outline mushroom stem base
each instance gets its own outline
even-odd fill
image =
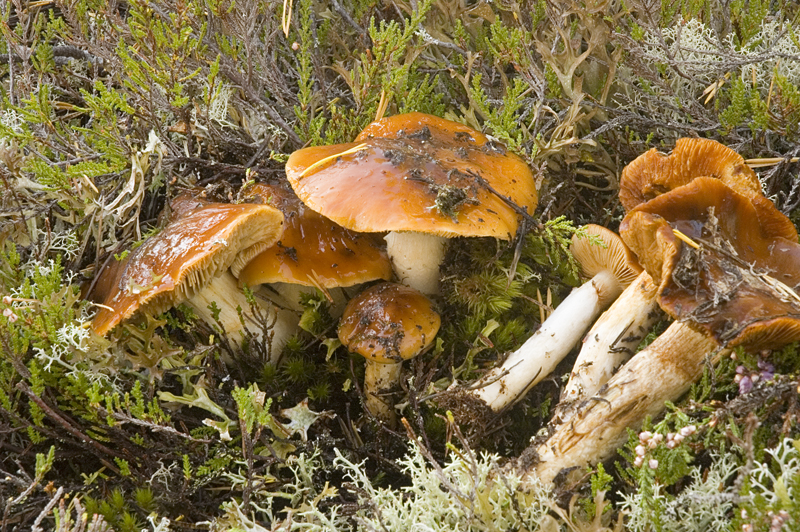
[[[265,313],[267,323],[273,326],[264,331],[261,326],[249,312],[250,304],[238,285],[237,280],[227,271],[212,280],[206,287],[186,302],[205,323],[215,324],[214,315],[208,307],[214,302],[219,310],[218,320],[231,340],[239,345],[244,328],[240,320],[237,308],[241,307],[244,318],[248,323],[248,328],[258,341],[269,341],[269,363],[277,364],[282,349],[289,337],[297,331],[297,317],[293,313],[277,310],[274,305],[256,301]]]
[[[394,401],[389,393],[396,388],[401,376],[402,363],[383,364],[367,359],[365,371],[364,389],[365,401],[364,406],[371,414],[381,421],[392,427],[396,426],[396,413],[394,409]]]
[[[627,362],[599,393],[583,402],[576,413],[565,423],[558,425],[548,440],[536,449],[539,461],[533,469],[524,472],[525,477],[536,476],[545,484],[551,484],[558,473],[564,469],[593,465],[611,456],[627,439],[627,428],[638,428],[647,416],[655,416],[663,410],[665,402],[679,399],[702,374],[705,356],[713,351],[717,345],[715,341],[682,323],[675,322],[649,346]]]

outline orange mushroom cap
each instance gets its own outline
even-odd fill
[[[621,236],[635,253],[658,287],[658,302],[673,318],[686,321],[695,328],[708,334],[721,344],[731,346],[742,345],[749,349],[771,349],[800,338],[800,297],[794,292],[800,283],[800,247],[794,225],[763,196],[749,198],[714,178],[698,177],[688,184],[674,189],[634,208],[620,225]]]
[[[385,251],[385,244],[380,236],[347,230],[305,206],[290,189],[278,185],[254,184],[247,190],[247,197],[275,207],[284,213],[284,230],[278,242],[252,257],[240,254],[231,269],[241,282],[252,285],[281,282],[326,288],[345,287],[378,279],[390,279],[392,275],[391,263]]]
[[[198,199],[195,204],[182,203],[183,197],[166,227],[127,255],[123,260],[111,265],[104,271],[95,291],[95,298],[102,303],[92,325],[96,333],[103,335],[139,310],[158,314],[191,297],[217,275],[228,269],[239,251],[260,241],[276,242],[281,234],[283,219],[281,211],[266,205],[208,203]]]
[[[351,300],[345,308],[340,324],[338,334],[340,341],[352,352],[360,354],[369,360],[384,364],[398,363],[416,356],[433,343],[441,323],[439,314],[435,310],[431,300],[415,289],[395,283],[381,283],[366,290]]]
[[[642,154],[624,168],[621,175],[619,198],[624,208],[629,211],[636,206],[677,187],[687,184],[696,177],[705,176],[717,178],[738,192],[749,197],[762,194],[760,184],[755,173],[738,153],[718,142],[709,139],[693,138],[682,138],[677,140],[675,147],[669,155],[662,154],[654,148]]]
[[[409,113],[379,120],[367,126],[354,143],[306,148],[293,152],[286,164],[287,177],[298,196],[306,205],[342,226],[361,232],[414,231],[448,237],[461,236],[490,236],[509,240],[517,230],[519,214],[508,202],[533,213],[537,198],[532,172],[521,158],[508,152],[502,145],[479,132],[461,124],[421,113]]]

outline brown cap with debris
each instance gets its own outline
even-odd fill
[[[634,208],[622,222],[620,233],[658,286],[658,303],[672,316],[715,338],[718,343],[732,347],[742,345],[749,349],[771,349],[800,338],[800,298],[795,291],[800,283],[800,247],[797,243],[797,233],[790,221],[762,196],[749,198],[733,190],[718,179],[701,177]]]
[[[378,279],[392,279],[392,270],[383,239],[379,235],[350,231],[306,207],[290,189],[278,185],[256,184],[247,189],[246,196],[254,201],[271,205],[285,213],[284,231],[277,243],[251,257],[244,254],[238,256],[231,269],[240,282],[253,286],[260,284],[281,282],[326,288],[345,287]]]
[[[360,232],[413,231],[448,237],[459,236],[490,236],[509,240],[517,230],[519,214],[509,203],[533,213],[537,198],[532,172],[521,158],[508,152],[500,143],[464,125],[421,113],[409,113],[379,120],[369,125],[353,143],[302,149],[293,153],[286,164],[287,177],[298,196],[309,207],[345,227]]]
[[[677,140],[675,147],[669,155],[659,152],[654,148],[642,154],[624,168],[620,180],[619,198],[627,212],[631,209],[679,186],[687,184],[696,177],[704,176],[717,178],[736,191],[749,197],[761,194],[760,184],[756,175],[737,152],[713,140],[697,138],[682,138]]]
[[[404,285],[392,283],[382,283],[366,290],[349,302],[344,311],[340,324],[338,334],[340,340],[352,352],[357,353],[370,360],[383,364],[393,364],[415,357],[432,344],[440,326],[440,315],[434,310],[432,301],[420,292]]]
[[[238,252],[260,241],[266,241],[270,245],[277,241],[282,231],[283,215],[279,210],[266,205],[209,203],[198,200],[196,205],[180,204],[166,227],[129,253],[123,261],[100,274],[113,276],[109,280],[101,278],[94,296],[103,303],[93,321],[93,328],[98,334],[103,335],[138,310],[158,314],[191,297],[217,275],[229,268]]]

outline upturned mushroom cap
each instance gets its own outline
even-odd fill
[[[479,132],[460,124],[420,113],[409,113],[379,120],[369,125],[353,143],[302,149],[293,153],[286,164],[287,177],[298,196],[306,205],[342,226],[361,232],[413,231],[449,237],[460,236],[490,236],[509,240],[517,230],[519,213],[509,206],[509,201],[532,214],[538,199],[531,170],[521,158],[508,152],[502,145]]]
[[[93,321],[93,329],[102,336],[138,310],[158,314],[191,297],[217,275],[229,268],[238,252],[260,241],[276,242],[282,231],[283,215],[278,209],[265,205],[208,203],[198,200],[196,205],[181,204],[166,227],[157,234],[149,238],[120,262],[99,275],[111,275],[108,281],[102,278],[95,296],[103,304]]]
[[[619,235],[604,227],[593,224],[589,224],[584,227],[585,236],[577,234],[573,236],[570,248],[571,252],[581,266],[583,277],[590,278],[604,270],[611,270],[620,283],[627,286],[643,271],[636,257],[624,242]],[[597,244],[598,239],[602,244]]]
[[[382,283],[366,290],[349,302],[342,316],[338,332],[339,340],[352,352],[357,353],[369,360],[383,364],[395,364],[416,356],[433,343],[440,326],[440,316],[434,309],[432,301],[420,292],[409,287],[393,283]]]
[[[607,228],[593,224],[589,224],[584,227],[586,236],[573,235],[570,251],[581,266],[583,276],[587,278],[594,278],[599,272],[609,271],[623,289],[634,281],[642,270],[636,257],[617,234]],[[614,291],[611,297],[616,297],[619,291]],[[596,243],[598,239],[601,244]]]
[[[794,225],[761,195],[749,198],[733,190],[717,179],[702,177],[636,207],[623,220],[620,230],[623,239],[638,256],[658,287],[658,302],[670,315],[713,337],[718,343],[732,347],[742,345],[749,349],[777,348],[790,341],[800,339],[800,299],[795,291],[800,282],[800,250]],[[682,239],[684,234],[692,244]]]
[[[619,198],[626,211],[659,195],[686,184],[697,177],[704,176],[716,178],[740,193],[750,197],[761,194],[761,188],[757,176],[737,152],[713,140],[696,138],[682,138],[677,140],[675,147],[669,155],[662,154],[654,148],[642,154],[624,168],[620,180]]]
[[[326,288],[345,287],[378,279],[390,279],[392,275],[391,263],[385,251],[383,239],[377,235],[350,231],[306,207],[291,190],[278,185],[254,184],[246,193],[251,200],[271,205],[284,213],[284,231],[277,243],[262,250],[256,250],[255,256],[240,254],[231,268],[234,275],[249,286],[281,282]]]

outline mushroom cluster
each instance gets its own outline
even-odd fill
[[[461,124],[417,112],[374,121],[350,144],[304,148],[293,153],[285,166],[290,187],[255,183],[240,191],[241,204],[217,204],[186,195],[171,203],[172,216],[164,228],[123,259],[100,272],[95,293],[100,310],[92,327],[102,335],[136,312],[159,313],[184,300],[208,323],[219,322],[232,338],[242,329],[241,319],[249,305],[240,286],[252,287],[272,326],[256,332],[270,342],[270,362],[278,364],[281,347],[296,329],[300,290],[310,288],[321,290],[340,311],[345,309],[338,336],[349,349],[366,357],[365,408],[380,420],[393,424],[395,417],[391,396],[399,381],[400,361],[428,349],[437,333],[440,319],[428,297],[439,293],[439,268],[444,256],[446,238],[482,235],[510,241],[517,231],[522,217],[530,217],[538,201],[533,176],[525,162],[492,138]],[[353,298],[344,309],[347,300],[357,292],[340,289],[393,278],[404,284],[381,284]]]
[[[621,236],[637,256],[650,279],[638,287],[643,299],[652,298],[675,322],[650,345],[630,359],[606,383],[559,419],[546,443],[530,450],[537,460],[526,472],[550,483],[562,471],[580,468],[606,458],[627,439],[626,429],[638,427],[646,417],[660,413],[666,401],[678,400],[701,375],[706,360],[724,348],[741,346],[749,350],[775,349],[800,338],[800,298],[794,289],[800,284],[800,247],[793,223],[760,194],[755,176],[737,153],[711,141],[681,140],[669,157],[650,151],[625,168],[620,195],[628,212],[620,227]]]
[[[353,143],[306,148],[293,153],[286,164],[287,178],[296,193],[306,206],[349,230],[370,233],[384,233],[387,249],[396,278],[407,287],[401,289],[384,285],[351,301],[340,324],[339,337],[349,349],[367,357],[367,375],[364,388],[366,409],[380,420],[393,424],[395,417],[390,389],[398,383],[399,362],[406,357],[404,345],[412,339],[415,353],[430,345],[439,327],[439,316],[431,317],[432,303],[423,294],[434,296],[439,294],[439,269],[444,257],[446,239],[461,236],[475,237],[486,236],[509,240],[516,234],[522,216],[531,216],[538,199],[533,175],[523,160],[489,137],[464,125],[421,113],[410,113],[378,120],[366,127]],[[400,308],[417,316],[425,325],[396,317]]]

